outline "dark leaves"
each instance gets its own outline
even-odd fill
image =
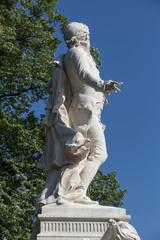
[[[116,172],[112,172],[108,174],[103,173],[100,169],[97,174],[91,184],[88,191],[89,196],[94,200],[98,200],[101,205],[114,206],[118,207],[122,205],[123,203],[123,199],[126,192],[126,190],[121,190],[119,182],[116,177]]]

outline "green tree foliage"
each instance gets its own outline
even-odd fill
[[[93,47],[91,47],[90,52],[92,56],[95,61],[97,68],[99,68],[101,64],[100,59],[100,53],[98,49]]]
[[[54,53],[60,41],[55,37],[55,33],[60,30],[59,28],[63,29],[67,22],[67,20],[62,14],[58,14],[55,9],[57,0],[1,0],[0,5],[0,102],[0,202],[0,239],[5,240],[26,240],[30,239],[33,217],[35,213],[37,195],[41,192],[44,184],[44,174],[36,168],[36,163],[40,156],[44,138],[43,133],[40,127],[40,121],[30,109],[33,104],[46,97],[46,92],[45,88],[46,84],[51,77],[52,67],[51,61]],[[124,191],[120,189],[119,185],[114,173],[106,175],[99,171],[88,191],[90,195],[93,199],[98,199],[101,203],[109,205],[120,206],[122,202]],[[93,48],[93,55],[99,62],[97,52]]]
[[[103,173],[100,169],[97,173],[97,174],[93,180],[88,190],[88,195],[93,199],[98,201],[101,205],[105,205],[118,207],[122,205],[123,203],[123,199],[126,192],[126,190],[121,190],[119,182],[116,177],[116,172],[112,172],[108,174]]]
[[[52,56],[60,42],[55,36],[56,26],[59,27],[58,22],[62,23],[61,28],[66,22],[66,18],[62,15],[56,13],[55,6],[58,0],[38,0],[34,1],[30,0],[2,0],[0,4],[0,62],[1,66],[0,75],[1,82],[0,89],[0,99],[5,100],[2,105],[8,110],[15,110],[21,112],[23,112],[29,108],[31,103],[35,102],[44,96],[44,86],[50,78],[52,67]]]
[[[40,122],[30,110],[32,104],[44,98],[46,94],[45,86],[51,76],[52,66],[51,62],[54,53],[60,41],[55,37],[55,32],[64,26],[67,20],[63,15],[56,13],[55,7],[57,0],[18,0],[2,0],[0,4],[0,97],[0,172],[0,239],[5,240],[26,240],[30,239],[32,220],[35,210],[37,193],[41,192],[44,182],[44,174],[36,168],[36,161],[39,157],[43,142],[43,133],[40,128]]]
[[[13,113],[7,114],[1,110],[0,115],[1,120],[0,125],[0,143],[1,147],[0,154],[1,159],[0,164],[1,173],[0,182],[0,221],[0,239],[29,239],[32,221],[32,217],[35,211],[37,193],[42,190],[43,182],[43,174],[36,168],[35,164],[41,150],[43,136],[40,130],[39,124],[33,113],[29,113],[25,118],[20,117]]]

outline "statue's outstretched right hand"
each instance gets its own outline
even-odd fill
[[[108,81],[105,81],[104,91],[107,95],[108,94],[119,92],[121,91],[119,87],[123,84],[123,82],[119,82],[111,80],[106,80]]]

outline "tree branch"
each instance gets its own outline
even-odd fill
[[[29,92],[28,91],[36,89],[38,87],[32,86],[28,87],[30,88],[23,89],[16,92],[13,92],[5,93],[1,95],[0,94],[0,99],[6,98],[7,97],[11,97],[18,96],[25,92]]]

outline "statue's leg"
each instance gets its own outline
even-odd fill
[[[81,109],[77,109],[71,112],[71,118],[73,126],[77,131],[81,132],[83,136],[89,138],[91,142],[90,143],[90,153],[80,174],[81,180],[81,182],[85,189],[85,192],[87,192],[88,187],[95,175],[96,175],[97,171],[102,163],[107,159],[107,154],[105,138],[101,122],[100,121],[99,115],[101,111],[100,110],[97,105],[97,109],[90,110],[90,109],[85,108]],[[87,198],[86,201],[88,201]],[[85,203],[85,198],[84,201]]]
[[[85,188],[87,192],[87,190],[89,185],[96,174],[100,166],[107,158],[107,154],[105,138],[101,123],[100,124],[99,120],[97,116],[94,116],[91,122],[90,127],[88,131],[88,137],[89,137],[91,141],[91,145],[90,154],[85,164],[84,168],[81,173],[82,184]]]
[[[56,195],[56,187],[58,183],[60,176],[60,171],[58,170],[52,169],[54,170],[49,170],[48,172],[46,181],[44,190],[43,190],[41,195],[39,199],[39,202],[45,204],[49,203],[48,202],[49,197],[52,197],[52,201],[54,201],[54,198],[55,200],[57,196]]]

